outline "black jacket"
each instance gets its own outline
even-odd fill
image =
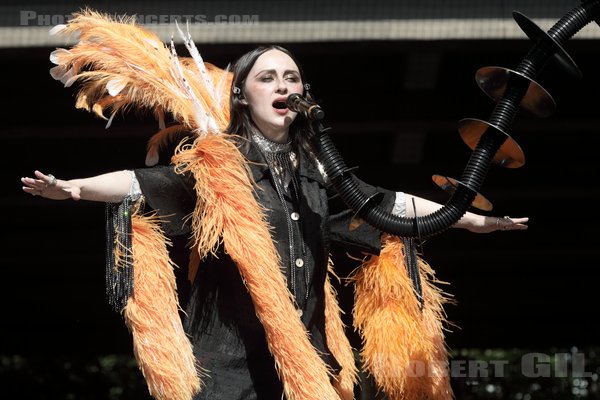
[[[295,272],[294,286],[297,304],[313,344],[328,365],[337,371],[339,365],[327,348],[325,337],[324,298],[324,287],[330,243],[335,242],[353,250],[378,254],[380,247],[380,231],[364,223],[351,232],[348,227],[353,214],[330,189],[313,163],[300,151],[298,174],[300,187],[299,203],[286,196],[288,214],[276,193],[269,169],[257,146],[253,143],[246,148],[253,177],[260,188],[254,192],[258,202],[266,208],[273,239],[282,261],[282,270],[292,288],[290,253],[295,253],[294,259],[302,259]],[[280,399],[283,388],[277,376],[273,358],[268,350],[263,328],[255,314],[251,299],[232,260],[220,249],[218,257],[210,256],[202,262],[192,286],[186,310],[187,317],[184,325],[194,346],[194,353],[201,367],[207,370],[208,377],[202,378],[206,386],[196,398],[225,400],[248,399]],[[148,205],[168,221],[162,225],[168,235],[190,235],[190,227],[182,222],[193,209],[196,201],[192,178],[176,174],[170,165],[135,171]],[[385,194],[382,207],[391,211],[394,200],[394,192],[372,187],[359,181],[359,185],[368,196],[379,190]],[[294,233],[290,236],[287,231],[291,226]],[[290,242],[290,237],[303,239]]]

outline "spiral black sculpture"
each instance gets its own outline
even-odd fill
[[[492,163],[511,168],[517,168],[523,165],[525,160],[522,150],[508,133],[517,113],[521,108],[536,116],[544,117],[554,110],[554,99],[534,80],[550,60],[555,59],[572,75],[581,76],[579,69],[562,47],[563,43],[593,20],[599,23],[600,9],[600,0],[584,0],[581,4],[566,14],[546,33],[526,16],[518,12],[513,12],[513,16],[520,28],[535,42],[515,71],[499,67],[486,67],[479,70],[476,75],[477,84],[497,103],[488,121],[473,119],[464,119],[459,122],[459,131],[463,140],[473,151],[460,180],[437,175],[432,178],[440,186],[453,194],[447,203],[437,211],[426,216],[411,218],[398,217],[379,207],[378,196],[367,197],[358,187],[349,168],[344,163],[327,132],[317,120],[313,122],[316,134],[312,138],[312,142],[325,171],[344,202],[363,220],[384,232],[397,236],[425,238],[443,232],[460,219],[470,206],[485,210],[491,210],[491,203],[478,193]]]

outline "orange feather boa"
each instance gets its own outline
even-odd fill
[[[195,146],[191,146],[178,153],[173,160],[182,172],[190,171],[196,177],[197,207],[192,216],[192,225],[194,233],[194,243],[201,257],[216,250],[222,239],[225,251],[238,266],[243,280],[253,301],[257,315],[265,330],[268,347],[274,357],[278,373],[283,383],[286,398],[290,400],[338,400],[339,396],[330,381],[331,373],[310,342],[307,332],[294,306],[292,295],[289,291],[280,268],[280,259],[272,240],[263,209],[254,198],[253,191],[254,186],[245,160],[236,146],[227,135],[212,135],[199,140]]]
[[[190,400],[201,388],[199,373],[191,344],[181,324],[173,265],[169,258],[167,246],[169,242],[162,232],[157,217],[145,216],[135,213],[132,217],[132,241],[134,277],[134,294],[129,298],[123,313],[125,321],[132,334],[135,354],[139,367],[145,378],[151,395],[160,400]]]
[[[448,400],[453,398],[447,367],[448,356],[443,333],[443,324],[445,320],[443,305],[447,300],[442,291],[434,285],[435,280],[433,270],[420,258],[419,263],[425,304],[422,311],[414,293],[412,283],[406,271],[403,245],[398,238],[386,236],[380,256],[372,256],[360,267],[352,278],[355,284],[354,326],[360,333],[363,340],[363,348],[361,354],[364,366],[374,377],[376,382],[385,392],[390,400],[408,399],[431,400]]]

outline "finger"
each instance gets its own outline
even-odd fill
[[[24,184],[31,187],[36,187],[44,184],[43,181],[27,177],[24,177],[21,179]]]
[[[34,188],[28,187],[23,187],[23,191],[34,196],[41,196],[42,194],[42,190]]]
[[[528,229],[528,226],[524,224],[518,223],[512,223],[507,225],[506,225],[502,228],[505,230],[524,230]]]
[[[511,229],[516,230],[527,230],[528,228],[528,226],[523,224],[513,224],[511,227]]]
[[[509,229],[509,227],[520,227],[518,228],[526,227],[526,224],[530,218],[526,217],[515,218],[513,217],[505,216],[501,218],[499,217],[496,222],[497,226],[501,226],[504,229]]]
[[[525,217],[521,217],[517,218],[513,217],[505,217],[503,218],[511,222],[516,223],[524,223],[528,222],[529,218]]]
[[[21,179],[23,183],[31,187],[41,189],[47,186],[47,184],[45,181],[37,179],[26,177],[25,177]]]
[[[37,170],[33,172],[39,179],[41,181],[46,185],[51,185],[53,180],[54,182],[56,179],[57,178],[53,178],[53,176],[49,174],[44,174],[38,170]]]
[[[519,228],[520,229],[526,229],[527,227],[527,225],[526,225],[529,219],[530,218],[512,218],[511,220],[512,224]]]

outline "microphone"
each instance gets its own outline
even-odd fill
[[[289,109],[299,113],[304,112],[307,117],[312,120],[320,120],[324,118],[325,114],[324,112],[318,104],[309,101],[305,99],[298,93],[293,93],[287,97],[286,103]]]

